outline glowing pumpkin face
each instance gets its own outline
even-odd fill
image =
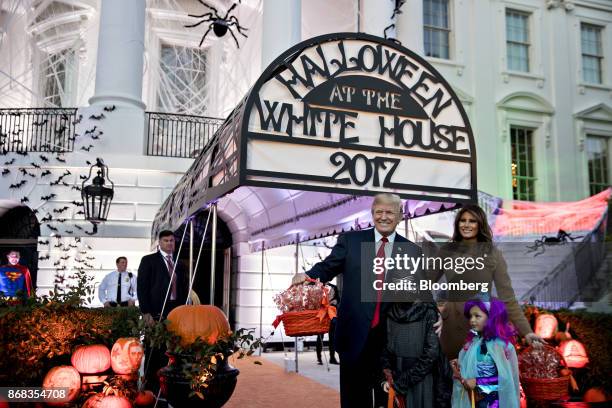
[[[545,339],[550,339],[554,337],[557,332],[558,328],[558,322],[555,316],[551,314],[541,314],[536,318],[535,329],[535,333]]]
[[[68,396],[60,402],[47,402],[47,405],[52,406],[62,406],[66,405],[66,402],[72,402],[78,397],[81,387],[81,378],[79,373],[73,366],[60,366],[56,367],[53,367],[46,375],[43,381],[42,388],[44,389],[61,388],[68,388]]]
[[[167,329],[181,337],[183,346],[187,346],[191,344],[199,337],[209,344],[214,344],[220,339],[228,336],[231,332],[228,320],[221,309],[210,305],[184,305],[176,308],[171,311],[168,316],[169,324]]]
[[[72,355],[71,360],[72,365],[81,373],[86,374],[94,374],[103,372],[109,369],[111,365],[111,356],[107,347],[103,345],[89,345],[87,346],[80,346],[76,348]]]
[[[585,348],[583,344],[576,340],[563,341],[559,346],[559,351],[563,356],[566,362],[568,367],[573,368],[581,368],[585,366],[589,361],[589,359]]]
[[[114,344],[111,351],[111,366],[113,371],[118,374],[130,374],[137,371],[140,367],[144,353],[142,345],[137,338],[120,338]]]

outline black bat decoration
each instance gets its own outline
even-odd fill
[[[69,247],[72,248],[76,248],[79,246],[77,245],[69,244]]]
[[[38,244],[43,245],[48,245],[49,243],[49,241],[48,240],[44,241],[40,240],[42,241],[38,241]]]
[[[24,151],[16,151],[15,153],[22,156],[27,156],[28,154],[28,152]]]
[[[11,165],[15,162],[15,158],[12,158],[11,160],[4,163],[4,165]]]
[[[93,231],[85,231],[86,234],[92,236],[90,235],[94,235],[98,233],[96,232],[92,230]]]
[[[67,121],[69,120],[69,118],[67,114],[62,114],[61,117],[62,120]]]
[[[62,213],[69,209],[71,207],[67,206],[63,206],[65,207],[62,207],[58,209],[52,209],[53,213]]]
[[[65,233],[69,234],[73,234],[74,231],[72,230],[65,230]],[[69,245],[71,246],[69,247],[76,248],[76,246]]]
[[[74,199],[71,203],[76,206],[80,206],[82,207],[84,205],[83,202],[74,201]]]
[[[40,169],[41,167],[41,166],[34,162],[29,163],[35,168]]]
[[[81,238],[79,237],[75,237],[74,239],[76,243],[80,243],[81,242]]]
[[[91,145],[91,144],[87,146],[83,146],[79,149],[89,152],[94,145]]]
[[[40,159],[44,162],[48,162],[49,161],[48,157],[41,154],[40,156],[39,154]]]
[[[56,248],[64,247],[62,246],[64,245],[60,242],[59,242],[53,246]]]
[[[48,255],[44,255],[46,256],[40,256],[39,255],[38,260],[46,260],[50,258],[50,256]]]
[[[41,174],[40,176],[43,177],[47,176],[51,174],[51,171],[49,170],[44,170]]]
[[[81,113],[78,118],[73,121],[72,124],[75,125],[80,123],[83,117],[83,116]]]
[[[74,225],[74,227],[81,231],[84,229],[78,225]],[[79,212],[76,213],[78,214],[84,214],[84,212],[83,211],[79,211]]]
[[[59,261],[55,261],[53,264],[53,266],[59,266],[61,262],[62,261],[57,260]]]
[[[94,267],[94,266],[88,263],[84,263],[84,265],[91,269],[95,268]]]
[[[89,119],[94,120],[100,120],[105,118],[105,116],[103,113],[99,115],[96,115],[92,114],[89,118]]]
[[[56,194],[52,193],[50,194],[45,196],[41,196],[41,200],[45,201],[50,200],[56,197]]]
[[[79,179],[84,180],[86,180],[88,178],[87,175],[81,175],[80,174]]]
[[[65,163],[66,161],[65,159],[58,156],[57,158],[56,156],[56,160],[62,163]]]
[[[85,131],[85,133],[86,135],[91,134],[95,132],[97,128],[97,126],[92,127],[94,128]]]
[[[67,256],[60,257],[60,259],[65,261],[66,260],[70,259],[72,257],[69,255],[65,255]]]
[[[52,220],[53,220],[53,218],[51,214],[47,213],[47,215],[41,219],[41,222],[46,223],[44,222],[48,222]]]
[[[64,218],[59,218],[54,221],[56,221],[62,223],[63,223],[67,220]]]
[[[103,110],[106,112],[111,112],[115,110],[116,108],[115,104],[110,106],[105,106]]]
[[[54,231],[58,231],[58,229],[52,226],[48,225],[47,227],[51,230]]]
[[[92,134],[91,137],[94,140],[98,140],[101,135],[103,135],[103,131],[102,133],[101,131],[96,134]]]
[[[44,119],[43,121],[39,122],[32,122],[32,125],[35,126],[42,126],[46,124],[47,124],[48,120],[49,119]]]
[[[27,202],[29,202],[29,198],[28,197],[25,197],[21,198],[20,202],[23,204]]]
[[[71,189],[78,191],[81,191],[81,187],[74,185],[76,186],[72,186]]]
[[[93,260],[96,258],[94,257],[89,257],[89,256],[85,258],[88,260]]]
[[[3,169],[2,172],[2,176],[6,176],[6,175],[10,174],[10,170],[8,169]]]
[[[62,247],[62,252],[69,252],[70,250],[70,248],[64,247],[63,249]]]
[[[15,184],[11,184],[9,187],[9,189],[18,189],[20,188],[28,182],[25,180],[21,180],[21,181]]]

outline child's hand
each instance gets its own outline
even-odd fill
[[[455,359],[450,361],[450,364],[453,371],[453,379],[461,380],[460,368],[457,359]]]
[[[477,384],[477,382],[475,378],[471,379],[466,379],[462,381],[463,386],[467,389],[465,390],[472,390],[476,388]]]

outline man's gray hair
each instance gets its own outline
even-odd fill
[[[402,203],[401,199],[398,195],[389,193],[380,193],[374,196],[372,206],[372,211],[375,206],[381,204],[390,204],[396,206],[399,214],[403,213]]]

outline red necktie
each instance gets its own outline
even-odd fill
[[[380,310],[382,294],[382,289],[377,291],[377,299],[374,313],[371,324],[371,328],[375,328],[379,324],[380,318]],[[386,258],[385,249],[385,245],[388,241],[387,237],[382,237],[380,241],[381,243],[376,255],[377,258]],[[383,276],[383,283],[386,276],[386,269]]]
[[[172,278],[171,287],[171,291],[170,300],[176,300],[177,295],[176,286],[176,274],[172,275],[172,274],[174,270],[174,264],[171,255],[167,255],[166,258],[169,274]]]

